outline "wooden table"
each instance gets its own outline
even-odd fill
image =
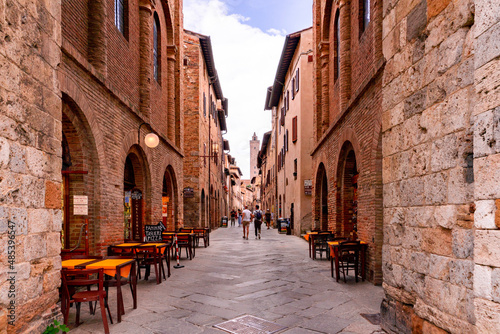
[[[165,258],[167,266],[167,277],[171,277],[170,264],[170,254],[169,250],[172,246],[172,243],[162,242],[151,242],[147,243],[143,243],[136,247],[143,247],[154,246],[158,249],[159,249],[164,258]]]
[[[338,253],[340,242],[338,241],[327,242],[330,248],[331,272],[333,278],[333,262],[335,259],[335,268],[336,280],[338,283],[340,274],[339,267],[339,262]],[[362,241],[360,243],[360,253],[361,275],[363,282],[366,277],[366,252],[368,245],[366,242]]]
[[[93,259],[71,259],[62,261],[62,268],[67,269],[100,269],[102,268],[105,274],[117,278],[117,314],[118,322],[121,322],[121,315],[125,314],[124,310],[123,299],[121,288],[121,277],[126,277],[127,279],[131,273],[132,291],[134,302],[133,308],[137,309],[137,282],[135,266],[135,259],[103,259],[99,260]]]
[[[184,228],[180,228],[180,232],[195,233],[195,241],[197,248],[199,245],[199,239],[202,238],[204,242],[204,246],[205,248],[210,245],[209,244],[209,239],[210,229],[208,228],[190,228],[182,227]]]
[[[308,232],[304,237],[305,240],[308,241],[309,247],[309,257],[311,258],[312,256],[311,251],[312,253],[312,244],[314,236],[318,234],[318,232]]]
[[[163,231],[162,236],[164,242],[172,242],[172,247],[176,247],[174,238],[177,236],[177,238],[182,237],[187,237],[188,247],[189,257],[191,261],[194,256],[195,256],[195,246],[194,248],[195,233],[175,232],[164,232]]]

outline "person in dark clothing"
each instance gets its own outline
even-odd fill
[[[261,237],[261,226],[263,218],[263,214],[261,210],[259,210],[259,205],[256,205],[256,209],[253,213],[254,220],[255,234],[256,240],[257,238],[260,239]]]
[[[267,229],[270,229],[271,219],[271,214],[269,209],[268,208],[265,214],[265,220],[267,227]]]

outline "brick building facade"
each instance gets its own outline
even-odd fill
[[[226,126],[227,108],[228,104],[223,95],[215,66],[210,37],[185,30],[183,43],[184,47],[184,66],[185,74],[183,86],[185,99],[184,106],[185,146],[186,156],[184,160],[184,187],[193,189],[192,197],[184,196],[184,216],[186,226],[195,227],[217,227],[222,216],[227,216],[228,199],[226,195],[227,184],[224,172],[225,167],[223,132],[227,131]]]
[[[314,120],[314,146],[312,150],[313,166],[313,196],[312,201],[313,227],[334,231],[336,235],[349,236],[356,231],[360,239],[368,243],[367,266],[367,279],[376,284],[382,284],[382,151],[381,132],[382,110],[382,73],[384,66],[384,59],[382,55],[382,1],[327,1],[316,1],[313,7],[314,33],[314,44],[316,48],[314,83],[315,87]]]
[[[107,245],[126,239],[143,240],[143,226],[163,220],[170,230],[183,224],[182,201],[179,194],[183,188],[183,123],[181,86],[183,49],[179,47],[182,37],[182,1],[160,2],[145,0],[125,1],[123,9],[116,7],[122,2],[94,1],[88,4],[84,0],[62,2],[62,61],[59,67],[58,78],[62,94],[63,188],[63,247],[67,250],[76,244],[84,217],[89,219],[90,253],[102,254]],[[73,200],[76,195],[88,196],[88,216],[76,216],[73,211]],[[144,144],[145,134],[153,130],[160,138],[158,147],[150,148]]]
[[[60,281],[61,180],[61,103],[59,83],[55,80],[60,59],[60,1],[41,2],[34,6],[22,1],[12,1],[0,0],[0,121],[0,317],[0,333],[13,333],[17,332],[40,333],[60,313],[57,304],[59,298],[58,289]]]

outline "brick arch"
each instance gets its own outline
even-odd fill
[[[127,155],[130,153],[131,148],[135,145],[141,148],[142,154],[146,155],[145,156],[145,161],[148,162],[148,171],[149,175],[154,175],[151,170],[151,163],[149,163],[153,161],[153,155],[151,149],[145,145],[142,139],[140,144],[137,143],[138,139],[138,134],[137,129],[133,131],[129,131],[122,140],[122,146],[121,151],[119,156],[119,160],[120,166],[124,166]],[[121,171],[121,176],[123,179],[123,171]]]
[[[340,154],[345,143],[349,142],[352,144],[355,156],[359,158],[356,159],[357,163],[358,171],[368,166],[364,166],[361,147],[355,131],[352,127],[348,127],[341,132],[336,150],[335,149],[337,159],[335,164],[333,164],[334,171],[334,175],[337,175],[338,171],[337,169],[341,158]]]
[[[323,15],[322,36],[321,40],[327,41],[329,40],[330,30],[330,25],[333,11],[334,7],[334,0],[327,0],[325,5],[325,9]],[[336,3],[338,1],[335,1],[335,5]]]
[[[314,175],[315,175],[314,190],[314,199],[313,206],[314,210],[313,215],[314,222],[313,225],[314,228],[319,228],[323,230],[328,229],[329,221],[329,208],[328,210],[329,202],[329,190],[330,186],[328,178],[327,167],[322,161],[318,165]],[[324,184],[326,181],[326,189]]]
[[[61,71],[59,71],[58,76],[61,92],[66,95],[76,104],[88,123],[89,131],[94,141],[97,153],[99,167],[103,166],[107,166],[105,153],[104,136],[100,129],[98,121],[91,107],[85,94],[73,80],[68,77]]]
[[[171,164],[168,164],[163,170],[162,178],[161,182],[162,186],[165,179],[167,182],[167,186],[171,185],[172,192],[171,197],[172,195],[172,201],[169,206],[173,205],[174,209],[173,221],[167,221],[172,228],[177,229],[181,226],[178,226],[181,207],[180,208],[179,204],[181,200],[179,197],[179,189],[177,177],[174,169]]]

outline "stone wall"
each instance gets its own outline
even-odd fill
[[[498,333],[499,329],[497,286],[499,282],[497,272],[500,262],[498,243],[498,213],[497,206],[500,186],[498,133],[499,77],[499,28],[500,9],[488,1],[458,0],[427,1],[401,0],[386,0],[383,4],[383,52],[387,62],[383,77],[383,148],[384,226],[383,266],[385,297],[381,309],[384,329],[392,333],[429,332],[476,333]]]
[[[474,91],[476,95],[472,112],[474,151],[474,181],[475,185],[474,198],[476,209],[474,220],[474,293],[475,297],[474,304],[477,333],[500,333],[500,155],[500,7],[494,1],[482,0],[475,0],[475,21],[473,35],[475,45],[474,68]]]
[[[60,61],[60,1],[35,2],[31,1],[0,0],[0,250],[0,333],[13,332],[41,333],[52,319],[61,316],[57,306],[60,281],[60,255],[61,205],[61,95],[56,78],[56,68]]]

